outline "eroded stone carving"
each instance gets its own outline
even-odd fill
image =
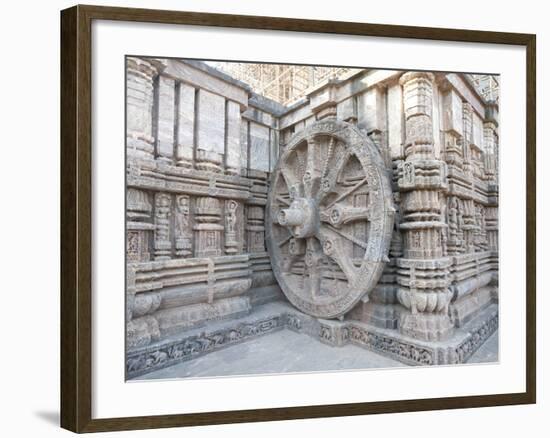
[[[188,195],[178,195],[176,198],[175,221],[175,237],[176,255],[180,257],[187,257],[191,255],[192,237],[190,225],[190,199]]]
[[[400,228],[405,234],[404,257],[397,260],[397,265],[403,268],[398,279],[400,285],[397,295],[399,302],[409,311],[401,313],[400,324],[401,333],[424,340],[440,340],[448,337],[452,329],[452,325],[447,313],[452,295],[448,288],[449,284],[448,269],[451,261],[445,257],[447,243],[441,236],[447,233],[447,225],[442,220],[442,195],[447,189],[445,163],[435,158],[432,121],[433,91],[434,74],[423,72],[409,72],[402,75],[400,82],[403,87],[406,131],[405,148],[405,161],[402,165],[402,176],[397,183],[403,194],[402,209],[403,215]]]
[[[225,202],[225,252],[228,254],[235,254],[239,252],[239,243],[237,239],[237,222],[238,218],[237,216],[239,205],[236,201],[230,200]]]
[[[358,76],[330,83],[330,92],[325,95],[323,86],[311,94],[309,103],[283,114],[250,103],[249,90],[224,79],[224,86],[212,93],[211,72],[184,61],[129,57],[127,65],[127,195],[126,228],[127,274],[127,335],[129,375],[155,369],[262,333],[262,327],[247,323],[246,329],[232,328],[191,341],[189,332],[223,317],[228,322],[255,315],[258,303],[281,297],[273,272],[297,310],[291,309],[279,326],[309,334],[329,345],[357,344],[411,364],[463,363],[498,326],[497,317],[481,316],[481,325],[467,328],[471,336],[444,340],[477,318],[498,299],[498,105],[464,93],[464,78],[459,74],[416,72],[386,72],[383,81],[363,88],[382,72],[358,72]],[[179,336],[178,345],[170,350],[158,346],[169,336]],[[191,72],[194,80],[182,76],[182,72]],[[355,123],[355,129],[335,118]],[[279,154],[282,162],[272,170]]]
[[[155,228],[154,239],[155,259],[160,260],[171,258],[170,222],[171,210],[171,197],[164,193],[155,193]]]
[[[210,197],[201,197],[196,199],[196,212],[195,219],[197,223],[194,227],[195,235],[195,256],[200,257],[207,257],[218,256],[222,254],[221,235],[224,227],[220,223],[222,215],[221,203],[219,199]]]
[[[153,158],[155,140],[152,132],[154,89],[153,81],[158,73],[157,67],[153,63],[148,60],[132,57],[127,57],[127,111],[126,115],[127,125],[126,139],[128,152],[133,156],[141,158]]]

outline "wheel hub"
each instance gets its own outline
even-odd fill
[[[313,237],[319,228],[319,216],[317,203],[314,199],[308,198],[300,197],[294,199],[289,207],[290,208],[280,210],[277,216],[278,223],[282,226],[287,227],[294,237],[301,238]]]

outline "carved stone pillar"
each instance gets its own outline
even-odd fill
[[[241,160],[240,153],[241,147],[240,142],[241,114],[240,105],[232,101],[227,101],[226,106],[226,140],[225,173],[232,175],[240,175],[241,169]]]
[[[406,309],[401,315],[399,324],[401,333],[416,338],[426,340],[442,340],[452,332],[452,325],[448,315],[448,308],[451,297],[448,273],[451,262],[445,255],[444,240],[442,235],[447,225],[442,220],[442,198],[447,187],[445,162],[435,159],[432,119],[433,93],[434,76],[430,73],[422,72],[408,72],[401,77],[400,82],[403,87],[406,135],[405,144],[405,160],[401,166],[398,186],[402,194],[400,227],[404,236],[403,258],[399,258],[396,263],[398,268],[398,300]]]
[[[154,244],[154,248],[155,260],[163,260],[171,258],[170,218],[171,212],[171,198],[168,194],[162,193],[155,193],[155,221]]]
[[[192,168],[193,164],[194,139],[195,109],[195,97],[196,91],[193,87],[184,83],[179,83],[177,98],[178,106],[177,133],[176,162],[177,166],[188,168]]]
[[[474,239],[474,246],[476,252],[484,251],[487,247],[486,237],[485,220],[485,209],[481,204],[474,203],[474,218],[475,222]]]
[[[465,251],[469,253],[471,252],[475,252],[475,235],[477,227],[475,217],[475,205],[473,199],[465,199],[461,200],[462,224],[462,228],[464,240]]]
[[[499,251],[498,250],[498,207],[487,207],[485,219],[487,239],[488,250],[495,252]]]
[[[450,196],[447,200],[447,222],[448,226],[447,241],[447,249],[449,255],[455,255],[464,252],[464,243],[462,227],[462,214],[461,214],[459,201],[456,196]]]
[[[486,179],[490,180],[494,180],[496,176],[497,165],[496,160],[497,136],[496,132],[497,128],[496,124],[493,122],[484,122],[484,136],[483,140],[484,146],[485,169]]]
[[[161,75],[158,82],[158,100],[157,123],[157,159],[168,164],[172,163],[174,154],[175,124],[175,80]]]
[[[197,169],[207,172],[211,172],[218,173],[222,172],[223,162],[223,154],[215,152],[199,149],[197,149],[196,154],[196,160],[195,165]]]
[[[152,130],[153,122],[154,80],[158,72],[154,64],[143,59],[127,57],[127,111],[126,115],[127,119],[127,129],[126,134],[128,155],[131,157],[152,159],[154,155],[154,145],[155,141]]]
[[[223,171],[224,156],[225,148],[225,99],[221,96],[209,92],[201,88],[197,95],[198,102],[196,104],[198,109],[195,115],[197,128],[196,135],[196,160],[195,164],[196,168],[200,170],[219,173]]]
[[[196,203],[195,218],[196,224],[193,228],[195,235],[195,257],[210,257],[222,255],[221,236],[224,227],[220,223],[222,215],[222,210],[219,199],[208,197],[201,197],[196,199]]]
[[[247,240],[248,252],[253,253],[266,252],[265,243],[264,208],[257,206],[250,206],[248,209],[248,221],[246,229],[247,231]]]
[[[176,203],[175,210],[174,225],[175,238],[176,256],[181,257],[188,257],[191,255],[192,239],[192,232],[190,226],[190,200],[188,195],[177,195],[175,202]]]
[[[126,274],[126,343],[127,349],[133,349],[145,346],[152,342],[159,340],[161,335],[158,322],[154,316],[150,315],[157,308],[160,303],[160,297],[157,293],[136,295],[135,279],[136,275],[135,265],[131,263],[127,265]]]
[[[471,104],[464,102],[463,105],[463,137],[462,141],[463,151],[463,159],[464,157],[463,168],[464,174],[468,179],[472,179],[472,167],[471,146],[473,139],[473,110]]]
[[[464,130],[463,115],[463,105],[461,100],[457,93],[453,90],[449,90],[444,96],[443,101],[443,125],[445,133],[444,138],[445,143],[444,150],[445,160],[449,168],[454,168],[458,170],[462,170],[463,160],[463,134]]]
[[[149,248],[150,235],[154,227],[151,222],[152,207],[147,193],[143,191],[132,188],[128,188],[126,192],[126,213],[127,221],[126,225],[127,235],[127,249],[126,247],[127,262],[140,262],[149,261],[150,257]]]

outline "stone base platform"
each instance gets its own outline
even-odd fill
[[[467,363],[474,353],[498,328],[498,305],[493,304],[482,311],[479,315],[457,330],[452,338],[444,342],[425,342],[403,336],[395,330],[377,328],[361,322],[350,320],[341,321],[316,319],[300,312],[286,302],[272,302],[257,307],[248,315],[236,320],[218,321],[207,328],[196,329],[134,351],[129,352],[126,365],[126,378],[131,379],[184,362],[190,361],[237,344],[247,343],[269,334],[284,330],[290,330],[296,333],[305,334],[319,341],[337,353],[342,348],[343,357],[349,356],[353,345],[353,355],[362,354],[356,351],[357,347],[368,350],[374,367],[388,367],[402,364],[415,365],[430,365]],[[339,369],[349,369],[343,361],[339,361]],[[351,368],[369,368],[365,364],[358,362],[360,366]],[[374,359],[379,354],[385,356],[386,360]],[[325,350],[319,346],[318,350],[321,354]],[[286,372],[282,369],[269,372]],[[186,378],[194,375],[185,373]],[[486,357],[496,356],[492,354]]]

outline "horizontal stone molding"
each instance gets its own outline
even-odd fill
[[[209,258],[175,259],[145,262],[132,264],[131,268],[135,270],[133,287],[136,294],[143,292],[162,289],[168,287],[207,284],[210,280],[211,285],[223,280],[230,280],[240,278],[249,278],[252,272],[248,253],[243,255],[234,255]]]
[[[267,185],[258,181],[238,176],[195,170],[153,161],[142,160],[138,161],[130,160],[128,164],[127,187],[145,190],[213,197],[238,200],[248,204],[265,205],[267,201]]]
[[[126,379],[131,378],[184,361],[189,360],[214,351],[282,329],[285,324],[284,315],[274,315],[247,322],[242,322],[232,326],[231,325],[215,330],[201,331],[170,341],[128,353],[126,361]]]

